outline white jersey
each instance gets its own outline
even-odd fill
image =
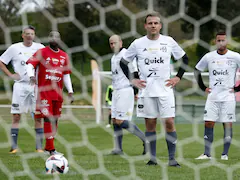
[[[126,51],[126,49],[124,48],[118,53],[113,55],[111,59],[111,63],[112,79],[112,83],[113,89],[120,89],[125,88],[131,86],[129,79],[126,76],[123,72],[120,66],[120,60],[122,59],[123,55]],[[135,65],[133,61],[133,65],[137,72],[136,63],[135,61]]]
[[[30,47],[24,46],[23,42],[19,42],[12,45],[0,56],[0,60],[5,64],[8,65],[10,61],[11,61],[14,71],[14,72],[19,74],[21,78],[18,82],[24,81],[28,81],[30,80],[28,76],[27,75],[27,70],[26,61],[38,50],[45,47],[42,44],[33,42],[33,43]]]
[[[203,56],[199,62],[197,63],[196,67],[199,71],[203,71],[208,68],[209,74],[209,87],[212,89],[208,96],[208,100],[215,101],[235,101],[235,96],[232,90],[235,84],[235,79],[237,70],[240,66],[240,54],[232,51],[228,50],[226,54],[222,55],[218,54],[216,50],[211,52],[210,52]]]
[[[183,50],[172,37],[166,36],[161,34],[157,40],[150,40],[145,36],[135,40],[130,46],[124,55],[124,59],[130,62],[136,57],[137,59],[137,63],[140,73],[140,79],[146,81],[146,88],[142,89],[139,93],[139,97],[156,97],[167,96],[174,92],[171,87],[167,87],[165,81],[170,78],[171,69],[170,60],[172,55],[177,60],[183,57],[185,53]]]

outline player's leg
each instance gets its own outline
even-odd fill
[[[111,126],[111,119],[112,121],[111,112],[111,108],[109,109],[108,120],[108,124],[105,126],[108,128],[112,127]]]
[[[177,140],[177,136],[176,129],[174,123],[174,118],[172,117],[168,118],[166,118],[165,121],[166,140],[167,145],[168,149],[169,161],[169,166],[171,166],[180,167],[180,166],[176,160],[175,161],[176,146]]]
[[[19,95],[21,95],[22,88],[20,83],[14,83],[13,89],[12,102],[11,110],[12,118],[12,124],[10,133],[11,137],[11,148],[9,153],[16,153],[18,145],[17,145],[19,129],[19,124],[21,117],[21,109],[20,102],[21,102],[23,97]]]
[[[204,153],[195,159],[200,159],[198,160],[205,159],[211,159],[211,148],[214,137],[214,129],[215,121],[219,119],[219,102],[215,102],[207,100],[205,107],[204,114],[204,122],[205,120],[204,127]]]
[[[221,157],[222,160],[228,160],[228,152],[231,144],[232,136],[232,122],[228,122],[230,123],[223,123],[224,135],[223,139],[224,143],[223,151]]]
[[[224,134],[223,140],[224,142],[224,146],[223,151],[221,157],[222,160],[228,160],[228,152],[231,144],[233,132],[232,129],[232,122],[235,122],[236,120],[235,114],[236,102],[234,101],[227,101],[222,103],[220,118],[220,121],[223,122]]]
[[[36,152],[43,152],[42,147],[44,135],[43,129],[42,120],[41,118],[35,118],[34,114],[36,109],[36,99],[35,95],[34,86],[27,84],[26,87],[27,91],[28,89],[29,96],[25,99],[26,103],[24,104],[29,104],[30,107],[27,109],[30,109],[31,115],[34,120],[35,124],[36,141]]]
[[[34,118],[35,124],[36,140],[36,151],[39,152],[43,152],[42,147],[43,142],[44,132],[42,125],[42,119],[40,118]]]
[[[146,130],[145,132],[146,142],[148,142],[149,147],[147,147],[148,150],[150,154],[150,159],[147,165],[157,165],[156,154],[156,138],[157,138],[156,134],[156,130],[157,118],[159,114],[158,111],[157,105],[156,98],[149,98],[143,97],[138,99],[137,112],[137,116],[140,117],[144,117],[145,119],[145,126]]]
[[[122,127],[120,127],[117,123],[115,118],[113,118],[113,120],[111,121],[113,121],[114,137],[114,142],[115,146],[113,151],[110,153],[113,155],[118,155],[123,154],[122,144],[122,140],[123,136]]]
[[[175,101],[174,94],[172,94],[172,95],[164,97],[159,97],[157,102],[158,104],[160,115],[160,117],[164,119],[165,135],[168,150],[169,160],[169,166],[180,167],[180,166],[176,160],[175,159],[176,147],[177,139],[177,135],[175,126],[174,122],[175,112]]]

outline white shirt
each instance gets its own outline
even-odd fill
[[[8,65],[10,61],[11,61],[14,71],[14,72],[19,74],[21,78],[18,82],[23,81],[28,81],[30,80],[28,76],[27,75],[27,68],[26,61],[39,49],[44,48],[44,44],[43,46],[42,44],[33,42],[33,43],[30,47],[24,46],[23,42],[19,42],[12,45],[0,56],[0,60],[5,64]]]
[[[197,64],[196,67],[199,71],[203,71],[208,68],[209,74],[209,87],[213,90],[208,95],[208,99],[214,101],[235,101],[235,96],[233,92],[231,92],[235,84],[235,80],[237,69],[240,65],[240,54],[232,51],[228,50],[226,54],[222,55],[218,54],[216,50],[215,50],[204,55]]]
[[[171,87],[167,87],[165,81],[170,78],[171,68],[170,61],[172,54],[176,60],[177,60],[183,57],[185,53],[183,50],[172,37],[166,36],[161,34],[157,40],[151,40],[147,38],[147,36],[142,37],[132,42],[132,43],[124,55],[124,59],[130,62],[136,57],[138,66],[140,73],[140,79],[146,81],[146,88],[142,89],[139,93],[139,97],[157,97],[166,96],[170,95],[173,91]]]
[[[120,60],[122,59],[123,55],[126,51],[125,47],[124,49],[123,47],[120,52],[116,54],[113,55],[111,59],[111,63],[112,79],[112,83],[113,89],[120,89],[128,87],[132,86],[131,85],[129,80],[123,72],[120,66]],[[135,70],[137,71],[136,65],[136,61],[133,61],[133,65]]]

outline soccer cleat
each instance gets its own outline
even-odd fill
[[[65,155],[62,153],[58,152],[55,150],[49,150],[51,151],[47,150],[44,150],[44,153],[48,155],[56,155],[54,154]]]
[[[204,160],[211,159],[211,156],[208,156],[204,154],[202,154],[198,157],[194,159],[199,160]]]
[[[110,128],[111,126],[111,124],[107,124],[106,127],[106,128]]]
[[[45,151],[41,149],[36,149],[36,152],[41,153],[43,153]]]
[[[16,149],[11,149],[9,152],[9,154],[15,154],[19,151]]]
[[[146,143],[143,143],[143,150],[142,155],[145,155],[146,153]]]
[[[111,155],[123,155],[124,154],[122,150],[112,150],[110,154]]]
[[[224,154],[226,155],[221,155],[221,160],[228,160],[228,155]]]
[[[146,165],[151,166],[153,166],[158,165],[156,161],[151,160],[150,159]]]
[[[168,166],[175,167],[181,167],[179,163],[174,159],[173,160],[169,160]]]

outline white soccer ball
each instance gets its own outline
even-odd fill
[[[69,168],[68,160],[62,155],[58,154],[57,154],[50,156],[46,161],[45,163],[46,171],[47,174],[55,174],[55,173],[59,174],[61,173],[66,174],[68,172]]]

